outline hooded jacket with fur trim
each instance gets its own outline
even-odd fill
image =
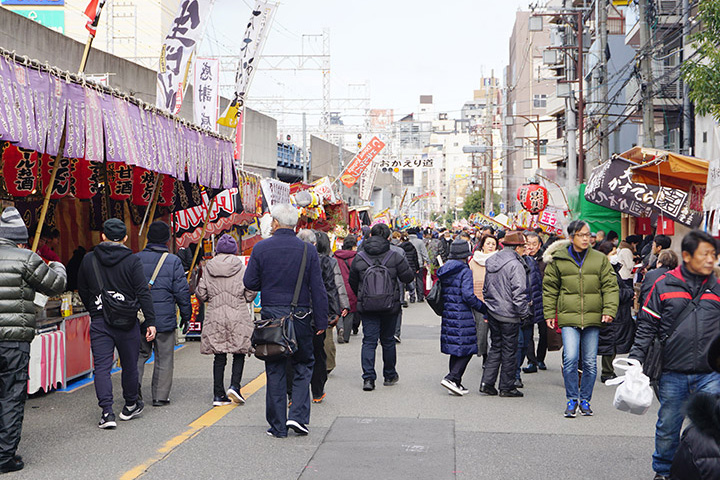
[[[560,327],[576,327],[583,328],[592,326],[599,327],[603,325],[601,320],[603,315],[616,316],[619,303],[619,290],[614,269],[606,256],[590,247],[581,256],[575,252],[571,253],[572,246],[569,240],[552,243],[543,255],[543,260],[546,264],[543,282],[543,305],[545,318],[557,318]]]
[[[700,393],[693,396],[688,403],[687,410],[688,417],[692,423],[684,432],[672,464],[670,478],[676,480],[720,479],[720,396],[707,393]]]

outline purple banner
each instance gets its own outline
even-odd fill
[[[86,144],[85,153],[85,158],[91,161],[104,162],[105,158],[105,144],[103,127],[101,98],[104,95],[89,88],[85,90],[85,112],[86,116],[85,131],[85,140]],[[108,151],[108,160],[111,154]]]
[[[11,70],[9,65],[4,58],[0,57],[0,136],[4,140],[9,141],[14,143],[18,135],[18,130],[12,106],[15,102],[13,85],[14,79],[11,74]]]
[[[86,128],[85,89],[80,85],[69,83],[63,83],[63,100],[66,104],[66,119],[64,127],[66,128],[66,142],[64,153],[67,158],[84,158],[91,159],[86,157]],[[95,159],[95,161],[102,161],[102,154],[99,160]]]
[[[60,140],[65,126],[67,99],[63,96],[64,84],[63,80],[53,76],[49,76],[50,80],[48,111],[48,121],[49,125],[48,136],[46,144],[46,152],[54,157],[58,154]]]
[[[45,72],[41,72],[33,69],[27,69],[29,91],[32,97],[34,110],[33,113],[35,121],[34,127],[36,132],[36,151],[41,154],[46,153],[46,144],[50,126],[49,105],[50,86],[49,77]]]
[[[117,123],[119,129],[120,135],[126,154],[126,158],[125,162],[130,165],[137,165],[139,157],[139,153],[137,145],[137,141],[134,135],[128,111],[128,106],[133,105],[128,102],[126,102],[119,98],[115,97],[114,101]]]
[[[15,80],[13,84],[14,98],[13,112],[16,121],[17,133],[16,143],[18,147],[37,150],[37,138],[35,128],[35,123],[32,99],[32,95],[29,86],[28,72],[26,67],[17,64],[11,65],[11,69]]]

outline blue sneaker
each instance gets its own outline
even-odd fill
[[[590,405],[588,401],[582,400],[579,405],[580,411],[583,416],[592,416],[593,414],[592,409],[591,411]]]
[[[563,415],[567,418],[575,418],[578,407],[578,401],[576,400],[571,400],[567,402],[567,407]]]

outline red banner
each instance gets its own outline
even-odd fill
[[[89,199],[95,196],[98,192],[98,187],[102,164],[97,162],[93,162],[83,159],[74,159],[71,163],[71,192],[77,199]]]
[[[3,171],[3,175],[8,193],[13,196],[18,197],[25,197],[36,192],[37,183],[36,178],[38,176],[39,164],[37,153],[31,150],[21,149],[14,145],[4,142],[2,151]]]
[[[358,180],[363,172],[379,152],[384,148],[385,144],[381,140],[374,136],[373,138],[355,157],[351,162],[342,175],[340,179],[343,184],[350,189]]]
[[[62,198],[70,193],[71,181],[71,163],[70,159],[63,157],[59,158],[60,163],[57,171],[52,193],[50,199],[57,199]],[[43,154],[40,161],[41,165],[42,195],[44,195],[49,184],[53,169],[56,159],[47,154]]]
[[[110,198],[114,200],[124,200],[129,199],[133,191],[133,180],[132,167],[123,163],[117,162],[106,162],[107,173],[110,190]]]

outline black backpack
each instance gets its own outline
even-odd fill
[[[392,278],[389,270],[386,265],[393,252],[389,251],[385,256],[380,263],[375,263],[363,252],[357,253],[368,265],[361,283],[358,295],[357,303],[359,312],[377,312],[388,313],[393,310],[395,299],[395,293],[396,283]]]

